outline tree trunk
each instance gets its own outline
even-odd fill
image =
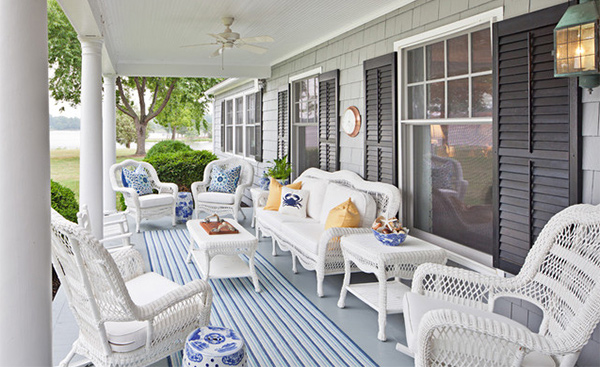
[[[176,127],[172,127],[172,131],[171,140],[176,140],[176,132],[177,128]]]
[[[128,142],[125,144],[125,145],[127,149],[130,149],[130,144],[132,143]]]
[[[148,123],[144,124],[138,121],[135,122],[137,133],[137,147],[135,155],[146,155],[145,144],[146,134],[147,124]]]

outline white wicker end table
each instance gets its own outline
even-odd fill
[[[193,257],[204,280],[212,278],[224,278],[251,277],[256,292],[260,292],[260,287],[254,265],[254,256],[258,246],[258,242],[255,236],[244,229],[243,226],[236,221],[231,219],[225,219],[231,224],[240,232],[236,234],[209,235],[200,224],[201,220],[191,220],[186,223],[187,228],[192,238],[189,245],[188,254],[186,261],[190,262]],[[241,253],[249,256],[249,262],[248,264],[240,258]],[[198,248],[193,248],[195,244]]]
[[[418,265],[426,262],[445,264],[447,258],[444,250],[427,242],[410,236],[399,246],[394,247],[381,244],[371,233],[342,236],[341,243],[345,265],[345,275],[337,307],[344,308],[346,296],[348,291],[374,309],[378,311],[378,318],[379,326],[378,339],[382,341],[386,340],[385,330],[387,314],[403,313],[403,304],[402,300],[405,293],[410,291],[409,287],[400,282],[399,278],[411,279]],[[350,285],[351,269],[352,262],[362,271],[375,274],[379,281],[375,283],[361,283]],[[387,281],[391,278],[395,280]]]

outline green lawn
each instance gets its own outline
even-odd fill
[[[51,165],[51,179],[73,190],[78,201],[79,201],[79,176],[80,172],[79,167],[79,150],[72,150],[59,149],[50,151]],[[117,163],[127,159],[141,160],[144,158],[139,156],[134,156],[135,150],[133,149],[118,149],[116,153],[117,157]]]

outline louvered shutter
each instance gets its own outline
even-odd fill
[[[496,159],[495,164],[495,186],[496,190],[494,208],[494,266],[512,273],[519,271],[529,250],[543,227],[554,214],[566,207],[580,201],[579,150],[580,125],[578,112],[579,92],[575,78],[555,78],[553,59],[553,29],[567,8],[565,4],[494,24],[494,81],[494,134]]]
[[[365,141],[365,176],[366,180],[383,182],[397,185],[397,111],[396,107],[397,73],[397,56],[396,52],[364,61],[365,99],[365,110],[364,115],[366,136]]]
[[[279,159],[289,154],[289,118],[288,95],[288,90],[278,92],[278,106],[277,129],[277,155]]]
[[[262,114],[262,94],[264,93],[260,89],[255,95],[255,125],[254,129],[255,137],[255,143],[256,151],[254,157],[257,162],[262,162],[262,131],[263,127]]]
[[[226,139],[225,134],[225,114],[226,116],[225,107],[225,101],[222,101],[221,106],[221,134],[220,138],[221,148],[221,152],[225,152],[225,143]]]
[[[319,75],[319,118],[318,122],[319,128],[319,165],[322,170],[333,172],[339,170],[339,133],[338,92],[338,88],[339,70],[335,70]]]

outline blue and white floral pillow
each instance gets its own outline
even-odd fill
[[[122,175],[125,177],[124,186],[132,188],[136,191],[138,195],[145,195],[153,193],[151,184],[147,173],[143,167],[140,164],[135,171],[130,170],[126,168],[122,169]]]
[[[291,189],[287,187],[282,187],[280,207],[279,208],[279,212],[282,214],[286,214],[295,216],[303,218],[306,218],[307,214],[307,206],[309,198],[309,190],[299,190]]]
[[[214,192],[231,193],[235,193],[239,181],[241,169],[241,165],[230,169],[226,169],[222,167],[216,165],[212,167],[210,184],[207,191]]]

